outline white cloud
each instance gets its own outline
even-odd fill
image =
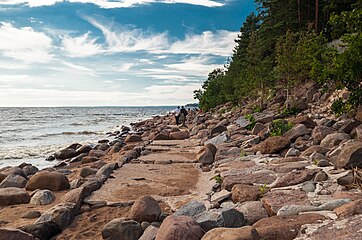
[[[168,42],[167,33],[152,33],[146,34],[140,29],[132,29],[124,27],[119,27],[118,29],[114,29],[113,30],[111,26],[107,26],[94,19],[89,17],[84,18],[95,27],[101,30],[106,40],[107,48],[106,52],[132,52],[144,50],[145,51],[155,51],[163,49],[169,45]]]
[[[7,107],[14,106],[97,106],[101,103],[107,106],[129,106],[166,105],[164,104],[170,105],[191,102],[193,102],[193,90],[200,88],[199,84],[193,84],[189,85],[173,85],[167,86],[159,85],[155,85],[145,88],[144,94],[116,91],[80,91],[45,89],[18,89],[0,88],[0,104]],[[20,99],[19,96],[23,96]]]
[[[102,8],[125,8],[134,7],[140,5],[155,3],[160,3],[173,4],[177,3],[186,4],[196,5],[208,7],[220,7],[225,4],[216,1],[210,0],[117,0],[119,1],[111,0],[1,0],[0,5],[2,4],[6,5],[9,4],[26,4],[31,7],[48,6],[52,5],[59,2],[83,3],[92,3]]]
[[[123,64],[122,64],[118,70],[120,72],[124,72],[129,70],[134,66],[136,65],[133,63],[125,63]]]
[[[103,52],[102,46],[96,43],[97,39],[98,38],[92,38],[89,36],[90,32],[86,33],[86,34],[76,37],[65,36],[62,40],[62,45],[64,50],[69,56],[74,57],[86,57],[94,55]]]
[[[48,6],[54,5],[55,3],[59,2],[63,2],[63,0],[1,0],[0,5],[4,4],[5,5],[22,4],[26,4],[31,7]]]
[[[166,64],[165,66],[169,69],[173,70],[178,71],[185,74],[186,73],[190,75],[195,76],[203,77],[207,76],[210,71],[211,73],[212,69],[214,69],[220,67],[220,65],[216,64],[210,64],[210,62],[211,58],[206,56],[200,56],[196,57],[192,57],[185,59],[178,63],[170,64]]]
[[[30,79],[29,75],[0,75],[0,84],[1,82],[4,83],[8,83],[13,82],[11,83],[17,82],[21,82],[26,81]]]
[[[185,39],[174,42],[168,49],[164,51],[160,51],[160,53],[165,52],[163,53],[186,54],[209,54],[223,56],[230,56],[235,45],[234,39],[236,39],[238,33],[224,30],[219,30],[215,32],[205,31],[199,35],[193,34],[195,35],[187,35]]]
[[[63,61],[62,63],[66,66],[76,70],[89,72],[93,72],[93,70],[89,68],[79,65],[74,64],[69,62]]]
[[[14,27],[9,23],[4,23],[0,23],[0,52],[3,56],[21,60],[28,63],[37,62],[48,62],[52,57],[50,53],[52,45],[52,40],[48,36],[41,32],[37,32],[29,27],[18,28]]]

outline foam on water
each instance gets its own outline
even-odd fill
[[[126,125],[156,115],[164,114],[175,107],[60,107],[58,108],[0,108],[0,167],[18,165],[23,162],[29,162],[40,168],[48,167],[57,163],[55,162],[48,162],[44,159],[58,150],[68,146],[73,143],[95,143],[100,139],[107,138],[106,133],[112,131],[119,130],[122,125]]]

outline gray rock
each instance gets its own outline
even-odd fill
[[[116,163],[108,163],[110,164],[106,164],[99,169],[96,174],[96,176],[103,177],[107,178],[108,179],[115,169],[119,168],[118,164]]]
[[[246,221],[243,214],[235,209],[212,209],[212,210],[205,212],[201,213],[196,219],[196,222],[200,225],[202,229],[206,232],[214,228],[221,227],[233,228],[234,227],[241,227],[245,225]]]
[[[293,157],[298,156],[300,155],[300,151],[299,150],[294,148],[290,148],[287,152],[285,156],[286,157]]]
[[[227,133],[223,133],[221,134],[220,134],[216,136],[215,137],[210,139],[203,144],[205,144],[212,143],[210,144],[216,145],[216,146],[226,142],[230,139],[229,135]]]
[[[30,201],[30,203],[38,205],[47,205],[52,203],[55,199],[55,195],[49,190],[38,190],[32,197]]]
[[[291,205],[285,205],[278,210],[277,215],[280,216],[293,215],[297,215],[302,212],[317,211],[319,210],[319,208],[314,206],[309,206]]]
[[[224,201],[223,200],[227,199],[231,196],[231,192],[230,192],[226,190],[221,190],[223,191],[217,192],[211,196],[211,202],[216,202],[214,203],[218,202],[217,203]]]
[[[153,226],[148,226],[150,227],[147,227],[142,235],[139,239],[140,240],[155,240],[158,230],[158,228]]]
[[[54,156],[56,159],[63,160],[72,158],[76,156],[77,156],[77,151],[75,149],[69,148],[65,148],[67,149],[63,149],[58,152],[55,153]]]
[[[253,126],[252,133],[253,135],[257,135],[265,128],[264,124],[263,124],[259,122],[257,122],[254,127]]]
[[[36,239],[43,240],[48,240],[57,235],[58,235],[61,231],[56,223],[51,221],[46,222],[36,223],[19,227],[22,231],[32,234]]]
[[[341,206],[352,201],[351,199],[334,199],[336,200],[332,200],[325,203],[319,206],[319,209],[322,210],[328,210],[332,211],[336,208]]]
[[[316,190],[316,186],[314,182],[305,182],[302,186],[302,190],[306,192],[314,192]]]
[[[27,179],[19,175],[11,174],[10,174],[1,182],[0,187],[1,188],[15,187],[18,188],[24,188],[27,182]]]
[[[317,166],[321,167],[325,167],[330,166],[330,164],[328,160],[324,159],[320,160],[319,160],[317,164]]]
[[[294,140],[301,136],[305,135],[310,133],[310,130],[303,124],[298,124],[283,135],[291,140]]]
[[[138,240],[142,235],[143,231],[140,223],[137,222],[132,220],[127,221],[123,219],[119,218],[115,219],[114,219],[106,224],[102,230],[102,235],[103,239],[108,240]]]
[[[315,176],[314,179],[315,182],[322,182],[327,180],[328,179],[328,175],[323,171],[318,172]]]
[[[17,204],[29,203],[30,199],[30,197],[28,193],[23,189],[12,187],[8,187],[10,188],[4,188],[0,189],[0,206],[14,205]]]
[[[338,156],[338,157],[334,163],[335,167],[338,168],[354,168],[356,167],[361,168],[362,166],[362,142],[356,142],[349,144],[344,148],[342,150]]]
[[[219,126],[221,125],[214,127],[211,131],[210,133],[212,137],[213,136],[217,134],[221,134],[222,132],[227,131],[227,128],[224,126]]]
[[[235,209],[239,210],[238,211],[242,212],[246,220],[248,225],[251,225],[259,220],[263,218],[267,218],[268,216],[268,214],[262,203],[259,201],[248,201],[243,203]]]
[[[75,215],[76,211],[75,207],[76,205],[75,203],[71,203],[67,202],[68,203],[60,203],[49,209],[44,213],[42,215],[35,223],[38,223],[52,221],[56,223],[59,228],[59,229],[63,229],[67,227],[72,221]]]
[[[23,215],[22,214],[22,218],[29,219],[37,218],[41,216],[41,213],[38,211],[30,211],[28,212]]]
[[[349,186],[353,184],[354,182],[354,177],[352,173],[350,172],[344,176],[341,177],[337,179],[337,183],[340,185],[345,186]]]
[[[34,240],[34,237],[30,234],[25,232],[18,229],[0,229],[0,239],[3,240]]]
[[[351,138],[348,134],[344,133],[334,133],[327,135],[321,142],[320,146],[327,148],[332,148],[339,145],[342,141],[351,139]]]
[[[98,169],[91,168],[89,167],[83,167],[81,170],[79,175],[84,178],[91,175],[95,174],[98,170]]]
[[[22,169],[27,176],[32,175],[34,175],[37,171],[38,173],[38,168],[34,166],[30,165],[23,167]]]
[[[183,206],[174,213],[175,216],[189,216],[193,218],[194,218],[199,214],[205,211],[206,211],[206,207],[203,203],[196,201],[192,201],[187,204]]]
[[[250,124],[250,123],[251,122],[244,117],[243,116],[239,117],[236,121],[236,123],[239,127],[244,128]]]

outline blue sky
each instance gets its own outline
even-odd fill
[[[178,105],[193,102],[193,90],[200,88],[208,73],[217,67],[221,67],[231,55],[239,29],[246,16],[255,9],[254,2],[249,0],[0,0],[0,106],[117,106]]]

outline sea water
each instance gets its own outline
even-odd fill
[[[21,107],[5,108],[0,108],[0,168],[6,166],[15,166],[25,162],[30,163],[40,168],[52,166],[56,163],[45,161],[46,157],[63,148],[73,143],[79,143],[84,144],[93,143],[97,143],[98,140],[108,138],[107,132],[115,131],[120,129],[122,125],[129,126],[131,123],[146,119],[156,115],[163,115],[175,108],[170,106],[164,107],[43,107],[39,108],[31,107],[25,108]]]

